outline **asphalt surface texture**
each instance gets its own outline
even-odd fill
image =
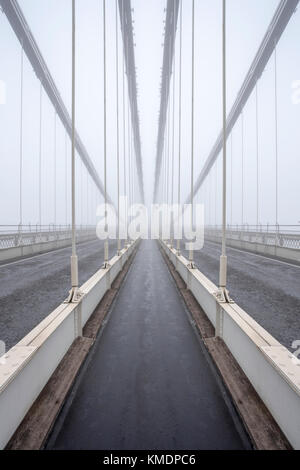
[[[235,415],[233,408],[208,359],[200,339],[196,333],[179,293],[155,242],[145,242],[141,245],[110,312],[108,319],[55,426],[47,448],[54,449],[156,450],[211,449],[243,449],[249,445]]]
[[[0,265],[0,340],[4,341],[7,351],[11,348],[35,327],[67,298],[70,288],[70,265],[71,247],[58,250],[17,261]],[[104,257],[103,242],[99,240],[95,240],[77,245],[79,272],[79,284],[81,285],[91,277],[102,266]],[[110,245],[110,257],[114,256],[116,249],[116,242],[112,241]]]
[[[228,263],[228,289],[233,300],[281,343],[293,352],[292,343],[300,339],[300,266],[235,249],[227,247]],[[203,250],[194,253],[195,264],[200,270],[205,275],[218,286],[219,272],[219,262],[221,245],[206,240]],[[188,257],[188,252],[183,251],[184,256]]]

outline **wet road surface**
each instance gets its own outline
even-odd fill
[[[70,287],[70,265],[71,247],[62,249],[18,261],[0,265],[0,339],[6,343],[6,350],[11,348],[36,326],[62,302],[67,298]],[[96,240],[77,245],[77,251],[79,262],[79,284],[81,285],[93,275],[101,266],[103,262],[103,242]],[[116,242],[110,242],[110,254],[112,257],[115,253]]]
[[[97,341],[89,361],[56,426],[48,447],[58,449],[103,449],[107,450],[160,449],[242,449],[244,442],[234,423],[234,414],[230,404],[225,404],[224,391],[218,383],[201,346],[201,341],[192,326],[182,301],[161,255],[156,242],[143,242],[114,304],[108,321]]]

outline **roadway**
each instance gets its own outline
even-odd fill
[[[36,326],[60,304],[66,299],[70,288],[70,262],[71,248],[67,247],[47,253],[0,265],[0,340],[5,342],[7,350],[11,348]],[[91,277],[103,264],[103,242],[96,240],[78,244],[77,249],[79,264],[79,280],[80,286]],[[110,242],[110,255],[115,254],[116,242]]]
[[[112,308],[109,317],[73,389],[55,426],[47,449],[86,449],[125,450],[148,449],[154,450],[213,449],[242,449],[250,446],[229,399],[208,358],[201,340],[196,333],[179,293],[158,248],[157,242],[142,243]]]
[[[228,262],[228,288],[231,296],[240,306],[281,343],[291,350],[292,342],[300,339],[300,266],[232,248],[227,248]],[[195,262],[198,268],[212,281],[217,285],[219,276],[219,269],[220,245],[216,243],[205,241],[205,245],[202,251],[195,253]],[[187,252],[183,251],[184,256],[188,256]]]
[[[299,319],[300,311],[300,267],[295,265],[234,249],[228,247],[228,286],[233,299],[280,342],[290,349],[293,341],[300,339],[300,323]],[[70,247],[6,264],[0,266],[0,340],[5,341],[7,350],[21,339],[65,299],[70,287]],[[103,259],[103,243],[97,240],[78,245],[79,267],[79,275],[80,285],[102,266]],[[201,271],[217,285],[218,280],[220,245],[206,241],[204,249],[200,252],[195,252],[195,261]],[[116,242],[110,242],[110,255],[116,252]]]

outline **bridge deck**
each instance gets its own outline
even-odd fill
[[[294,340],[300,339],[300,326],[299,322],[300,300],[299,286],[300,266],[228,247],[228,286],[232,297],[240,306],[281,343],[290,350]],[[70,260],[71,248],[62,249],[12,262],[0,264],[0,339],[6,343],[7,350],[11,348],[27,334],[66,298],[70,283]],[[103,243],[96,240],[78,245],[79,271],[80,284],[85,283],[99,268],[103,262]],[[203,250],[195,253],[195,261],[200,270],[214,283],[218,284],[220,246],[206,240]],[[116,252],[116,241],[110,241],[110,257]],[[188,253],[183,250],[183,254],[187,257]]]
[[[60,249],[11,262],[0,264],[0,277],[1,281],[0,290],[0,340],[5,342],[7,350],[11,348],[34,328],[66,299],[70,286],[70,265],[71,247]],[[77,245],[77,250],[79,265],[79,281],[80,285],[87,281],[103,264],[104,251],[102,241],[94,240]],[[116,241],[110,241],[110,253],[111,257],[116,251]]]
[[[248,445],[231,405],[210,364],[199,339],[194,330],[179,294],[155,242],[143,242],[112,309],[109,320],[97,341],[90,357],[54,428],[47,447],[61,449],[241,449]]]

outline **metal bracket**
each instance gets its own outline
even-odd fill
[[[108,263],[110,262],[104,262],[102,266],[102,269],[106,270],[110,268],[112,266]]]
[[[214,295],[218,301],[218,302],[223,303],[228,303],[232,304],[235,303],[230,297],[229,292],[226,288],[222,287],[220,287],[214,294]]]
[[[83,296],[83,294],[78,287],[74,287],[70,290],[68,298],[66,299],[64,303],[66,304],[71,303],[78,303],[81,299]]]

